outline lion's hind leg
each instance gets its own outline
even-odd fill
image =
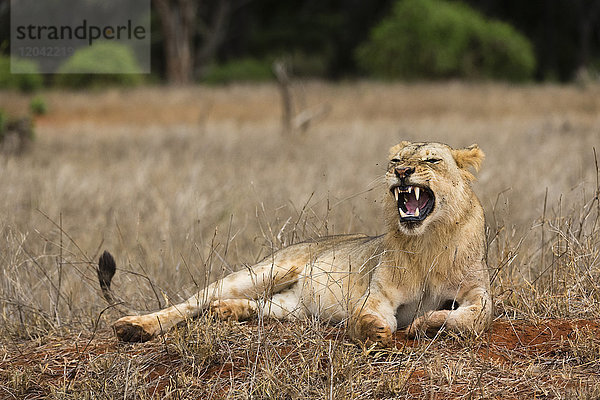
[[[237,300],[223,307],[223,314],[227,311],[236,311],[238,319],[243,319],[254,312],[255,304],[252,300],[260,298],[267,293],[277,293],[290,287],[296,283],[299,275],[299,266],[303,265],[290,258],[281,257],[272,262],[266,261],[249,268],[235,272],[213,283],[181,303],[153,313],[139,316],[129,316],[119,319],[113,326],[117,337],[124,341],[146,341],[182,322],[186,319],[196,316],[215,301],[229,299]]]

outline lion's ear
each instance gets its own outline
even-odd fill
[[[467,171],[469,167],[473,167],[477,171],[478,171],[485,157],[484,153],[477,144],[473,144],[463,149],[452,149],[452,154],[458,167]]]
[[[405,147],[411,144],[411,142],[407,141],[403,141],[398,144],[394,146],[392,146],[389,150],[389,158],[392,158],[397,154]]]

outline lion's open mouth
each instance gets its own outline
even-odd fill
[[[435,197],[432,191],[428,188],[417,186],[400,186],[396,185],[390,189],[396,200],[401,222],[411,222],[422,221],[430,214],[434,207],[435,201]]]

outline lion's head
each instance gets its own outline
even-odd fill
[[[471,190],[470,183],[475,177],[468,171],[471,167],[477,170],[484,158],[484,153],[475,144],[463,149],[454,149],[442,143],[419,143],[403,142],[390,148],[389,163],[385,178],[389,192],[386,196],[385,205],[385,212],[389,228],[407,235],[421,235],[431,224],[453,224],[461,219],[464,214],[474,207],[473,202],[477,201]]]

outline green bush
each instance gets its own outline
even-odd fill
[[[374,76],[384,78],[420,79],[435,78],[487,78],[520,81],[530,79],[535,69],[535,59],[530,42],[508,24],[487,20],[479,13],[464,4],[437,0],[401,0],[395,4],[392,15],[385,19],[372,30],[369,40],[357,49],[356,58],[359,65],[366,71]]]
[[[90,47],[79,49],[61,65],[55,78],[55,83],[60,86],[75,88],[100,87],[108,85],[134,86],[142,83],[141,69],[131,49],[124,44],[104,42],[95,44]],[[114,73],[114,71],[121,71],[121,73]]]
[[[483,76],[498,79],[505,79],[513,81],[523,81],[531,79],[535,69],[536,62],[532,46],[528,39],[521,35],[511,25],[496,21],[491,21],[487,23],[487,29],[483,30],[481,35],[482,45],[481,49],[482,53],[481,59]]]
[[[273,74],[271,70],[271,62],[259,60],[252,58],[244,58],[235,60],[219,65],[214,65],[209,68],[201,81],[211,84],[221,84],[239,81],[254,82],[258,82],[267,81],[273,79]]]
[[[24,59],[14,59],[13,62],[19,70],[25,73],[11,74],[11,58],[6,56],[0,56],[0,89],[17,89],[25,92],[29,92],[37,90],[43,85],[43,79],[39,72],[38,66],[35,62]]]
[[[48,110],[47,105],[43,97],[39,96],[35,96],[30,102],[29,107],[33,115],[44,115],[46,114]]]

